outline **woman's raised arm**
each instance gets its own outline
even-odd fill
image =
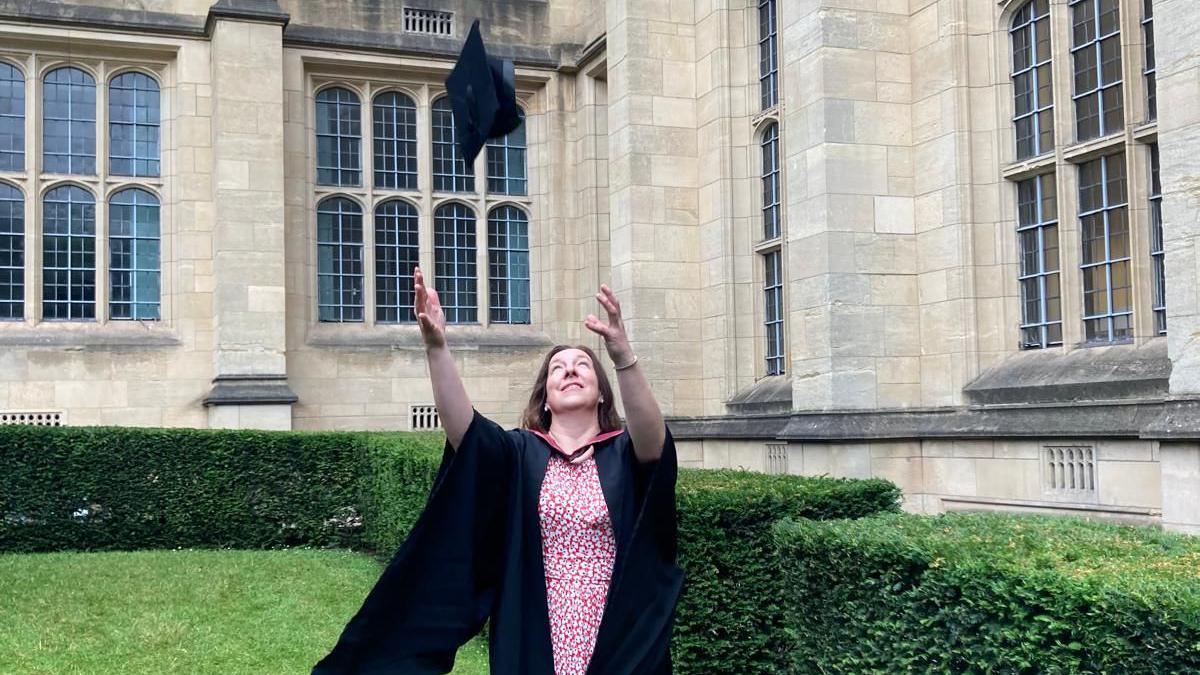
[[[607,313],[610,322],[606,325],[590,313],[584,323],[587,328],[604,337],[607,351],[617,369],[617,379],[626,416],[626,422],[638,461],[643,463],[658,460],[662,451],[666,430],[661,411],[645,376],[638,366],[623,325],[619,301],[608,285],[601,285],[600,292],[595,296]]]
[[[414,308],[426,350],[426,355],[435,402],[441,423],[447,435],[447,439],[453,448],[458,448],[474,416],[474,410],[447,346],[445,333],[446,321],[436,290],[427,288],[420,267],[415,267],[414,274],[415,304]]]

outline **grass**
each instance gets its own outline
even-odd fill
[[[382,567],[368,556],[348,552],[292,549],[273,551],[226,551],[206,550],[0,555],[0,673],[7,675],[83,675],[188,673],[221,675],[306,673],[327,652],[378,577]],[[478,638],[460,650],[454,675],[487,674],[486,642]]]

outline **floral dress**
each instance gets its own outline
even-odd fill
[[[616,554],[616,538],[601,486],[594,456],[574,466],[557,453],[552,453],[539,497],[539,512],[555,675],[584,675],[590,661],[603,614]]]

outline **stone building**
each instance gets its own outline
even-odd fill
[[[1200,255],[1200,41],[1200,5],[1192,0],[454,0],[142,0],[0,0],[0,420],[56,423],[297,429],[409,429],[436,424],[418,331],[411,321],[411,265],[419,260],[443,293],[455,356],[477,408],[512,426],[543,354],[555,342],[600,344],[582,325],[600,281],[610,282],[623,302],[633,342],[675,433],[684,465],[891,479],[902,487],[910,510],[998,509],[1087,514],[1200,529]],[[443,82],[468,27],[478,16],[491,52],[514,60],[526,125],[466,165],[456,154]]]

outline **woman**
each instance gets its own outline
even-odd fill
[[[446,673],[452,668],[455,652],[489,620],[489,654],[491,675],[633,675],[671,673],[669,641],[683,574],[676,562],[677,537],[674,496],[677,463],[672,438],[626,336],[617,299],[606,285],[595,296],[608,314],[608,324],[589,314],[584,326],[603,337],[617,372],[629,427],[621,430],[608,380],[590,348],[554,346],[541,364],[520,429],[506,431],[474,410],[446,345],[445,322],[436,290],[427,288],[419,267],[414,271],[415,310],[426,348],[435,401],[447,438],[442,462],[423,514],[329,655],[314,667],[314,675],[353,673]]]

